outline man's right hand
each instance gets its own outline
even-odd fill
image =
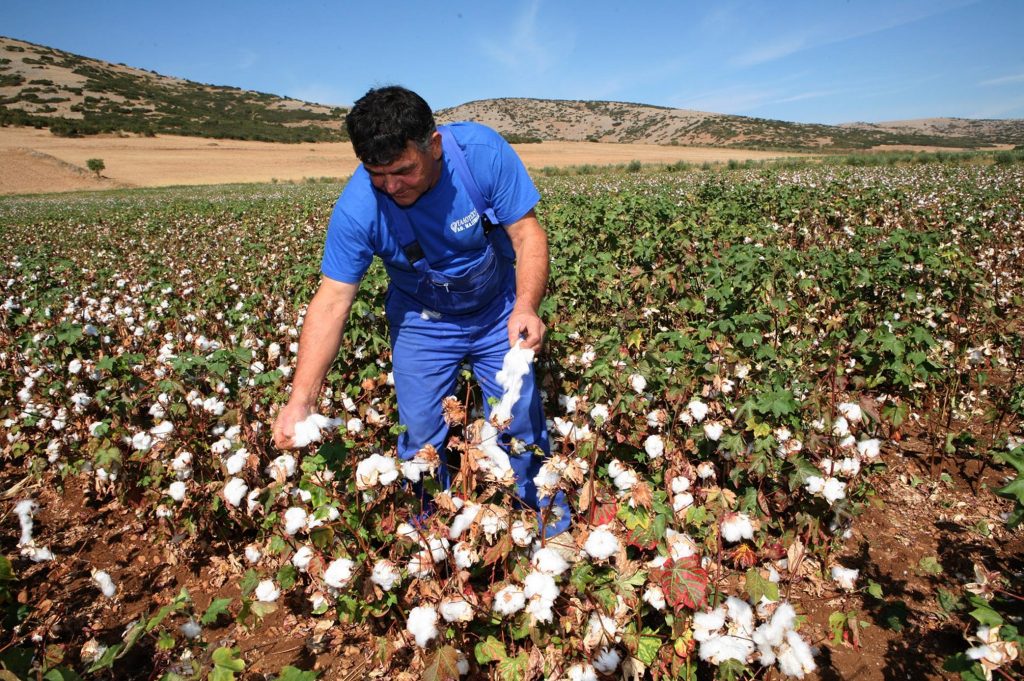
[[[273,429],[273,440],[276,447],[283,450],[294,449],[294,433],[296,424],[303,421],[313,413],[313,409],[307,404],[295,401],[290,401],[279,412],[274,422]]]

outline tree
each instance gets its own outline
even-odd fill
[[[89,170],[95,172],[98,179],[100,178],[100,174],[105,168],[104,160],[96,158],[88,159],[86,163]]]

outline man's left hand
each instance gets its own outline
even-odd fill
[[[531,310],[514,309],[508,321],[509,341],[510,346],[514,346],[517,341],[521,340],[523,349],[530,349],[536,352],[541,349],[546,328],[544,323],[536,313]]]

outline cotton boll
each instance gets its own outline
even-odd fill
[[[179,630],[185,638],[193,640],[199,637],[202,633],[202,628],[195,620],[190,618],[190,619],[179,627]]]
[[[248,452],[244,449],[239,449],[224,461],[226,470],[229,475],[235,475],[242,471],[246,465],[248,460]]]
[[[833,580],[844,590],[851,591],[856,588],[855,583],[860,572],[856,569],[849,569],[838,565],[831,568],[831,575]]]
[[[425,648],[430,640],[438,636],[437,622],[438,616],[436,609],[432,606],[417,606],[410,611],[407,622],[407,631],[413,635],[417,645],[421,648]]]
[[[308,546],[302,546],[296,551],[291,560],[292,565],[300,572],[307,572],[310,563],[314,555],[312,549]]]
[[[845,497],[845,490],[846,484],[834,477],[830,477],[825,481],[822,494],[831,506],[834,502]]]
[[[468,622],[472,620],[474,616],[472,606],[464,599],[460,597],[451,597],[443,600],[440,605],[440,613],[446,622]]]
[[[244,552],[247,561],[251,564],[257,563],[261,557],[261,550],[256,544],[250,544],[245,547]]]
[[[471,546],[464,542],[459,542],[453,547],[452,552],[453,559],[457,567],[466,571],[474,566],[479,559],[479,555]]]
[[[844,417],[840,416],[833,421],[833,426],[832,430],[833,434],[839,437],[847,437],[850,433],[848,420]]]
[[[135,434],[132,438],[131,445],[134,449],[141,452],[145,452],[152,448],[153,440],[152,436],[144,431]]]
[[[598,528],[590,533],[584,545],[583,550],[590,556],[598,560],[605,560],[618,552],[619,548],[619,542],[616,536],[606,529],[602,528]]]
[[[334,588],[340,589],[347,585],[352,576],[353,561],[345,558],[338,558],[331,562],[323,575],[323,581]]]
[[[513,542],[518,546],[523,547],[529,546],[533,541],[535,535],[534,531],[521,520],[515,520],[510,531]]]
[[[584,663],[582,664],[576,664],[570,667],[566,671],[566,676],[569,681],[598,681],[596,672],[593,666],[589,664]]]
[[[597,404],[590,410],[590,416],[596,423],[600,424],[606,422],[609,417],[609,410],[606,404]]]
[[[117,589],[111,577],[106,571],[100,570],[96,570],[92,572],[92,578],[106,598],[112,598],[115,596]]]
[[[838,411],[851,423],[857,423],[861,421],[863,417],[863,413],[859,404],[850,402],[840,403],[837,407]]]
[[[385,559],[381,559],[376,562],[371,573],[371,581],[376,584],[385,591],[389,591],[397,584],[401,581],[401,575],[395,564],[390,561]]]
[[[724,431],[723,425],[718,422],[714,421],[703,424],[703,429],[707,438],[713,441],[718,441],[721,437]]]
[[[34,501],[30,499],[24,499],[16,504],[14,511],[19,519],[22,534],[18,546],[30,545],[32,541],[33,523],[33,517],[38,508],[38,504]]]
[[[817,669],[813,657],[813,652],[810,646],[794,631],[788,631],[786,635],[786,642],[789,647],[778,655],[779,670],[784,674],[801,678]]]
[[[255,592],[256,599],[261,602],[274,602],[279,598],[281,593],[272,580],[267,579],[261,581],[257,586]]]
[[[346,430],[351,434],[358,434],[362,432],[364,428],[363,422],[358,418],[353,418],[349,419],[346,423]]]
[[[694,640],[701,642],[709,639],[725,625],[726,611],[724,607],[720,607],[713,610],[699,613],[695,613],[693,618]]]
[[[284,513],[285,529],[285,533],[290,536],[294,535],[298,532],[306,527],[308,520],[308,515],[305,509],[298,507],[291,507]]]
[[[558,402],[564,413],[569,414],[575,413],[577,409],[577,397],[566,395],[559,395]]]
[[[269,464],[265,470],[265,474],[276,480],[282,480],[290,478],[296,473],[297,463],[293,455],[285,453],[277,457]],[[239,451],[244,453],[244,449]]]
[[[647,386],[647,381],[645,377],[640,374],[636,373],[629,376],[629,381],[631,388],[637,393],[641,395]]]
[[[523,609],[526,604],[526,597],[522,589],[515,585],[507,585],[501,589],[496,593],[492,604],[492,608],[497,614],[505,616],[511,615]]]
[[[822,476],[812,476],[807,477],[805,480],[805,488],[811,495],[817,495],[821,493],[824,488],[825,480]]]
[[[643,600],[656,610],[664,610],[666,606],[666,602],[663,590],[658,585],[649,585],[643,594]]]
[[[228,480],[223,489],[223,493],[226,503],[232,507],[238,507],[242,499],[248,490],[246,483],[240,478],[235,477]]]
[[[722,537],[728,542],[733,543],[739,542],[743,539],[753,539],[753,527],[749,516],[743,513],[729,513],[721,524]]]
[[[621,661],[621,657],[617,650],[613,648],[607,648],[600,650],[593,661],[593,665],[596,670],[604,674],[610,674],[617,669]]]
[[[879,456],[880,450],[880,441],[877,439],[866,439],[857,443],[857,448],[860,455],[869,462],[872,461]]]
[[[170,421],[163,421],[156,425],[149,431],[155,441],[166,441],[174,430],[174,424]]]
[[[54,559],[54,555],[48,547],[40,547],[30,546],[22,549],[21,555],[29,558],[34,562],[46,562]]]
[[[531,560],[531,564],[540,572],[553,576],[558,576],[564,573],[569,568],[569,564],[556,549],[544,547],[535,551]]]
[[[655,434],[647,437],[644,444],[645,451],[651,459],[655,459],[663,455],[664,451],[664,442],[661,436]]]
[[[692,400],[687,406],[687,410],[694,420],[699,423],[704,420],[709,410],[708,405],[699,400]]]
[[[475,503],[466,503],[461,511],[454,519],[449,529],[449,537],[454,540],[457,540],[465,530],[471,526],[481,511],[481,506]]]
[[[169,487],[167,493],[173,500],[179,503],[184,500],[187,490],[186,484],[182,481],[174,481]]]
[[[603,644],[615,642],[618,638],[618,627],[614,619],[598,612],[591,612],[583,642],[585,648],[591,650]]]

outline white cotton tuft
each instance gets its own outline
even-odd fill
[[[356,476],[356,487],[360,490],[367,490],[378,485],[387,486],[394,482],[399,476],[399,470],[395,458],[375,453],[357,463]]]
[[[598,681],[595,669],[592,665],[585,663],[581,664],[575,664],[567,669],[566,674],[568,681]]]
[[[304,447],[312,443],[321,441],[322,437],[321,429],[332,429],[337,428],[340,424],[340,420],[334,419],[329,419],[319,414],[310,414],[304,421],[295,424],[293,439],[294,446],[298,448]]]
[[[18,546],[24,546],[32,543],[33,521],[33,517],[38,508],[38,504],[34,500],[28,499],[24,499],[16,504],[14,511],[19,519],[22,534]]]
[[[534,530],[526,525],[521,519],[517,519],[512,525],[510,532],[513,541],[517,546],[524,547],[531,545],[533,541],[535,534]]]
[[[637,393],[641,395],[647,386],[647,380],[642,374],[634,373],[629,378],[630,387]]]
[[[252,564],[257,563],[260,559],[262,554],[260,548],[254,544],[250,544],[245,547],[244,552],[247,561]]]
[[[229,506],[238,507],[242,499],[248,490],[246,483],[240,478],[235,477],[228,480],[223,489],[223,494],[226,502]]]
[[[338,558],[331,562],[323,575],[323,581],[332,587],[339,589],[347,585],[352,576],[353,561],[346,558]]]
[[[469,528],[476,519],[481,510],[481,506],[475,503],[466,503],[461,511],[453,520],[449,530],[449,538],[453,540],[457,540],[465,530]]]
[[[649,585],[643,594],[643,600],[656,610],[664,610],[666,606],[666,602],[663,590],[660,586],[654,585]]]
[[[534,567],[540,572],[553,576],[558,576],[565,572],[569,568],[569,564],[556,549],[545,547],[537,550],[533,555],[531,562]]]
[[[511,615],[523,609],[526,604],[526,597],[522,589],[515,585],[507,585],[498,591],[495,595],[492,605],[492,609],[497,613],[504,616]]]
[[[302,546],[296,551],[291,560],[292,565],[299,571],[304,573],[307,572],[309,565],[314,555],[312,549],[308,546]]]
[[[376,561],[371,573],[371,581],[385,591],[389,591],[397,584],[401,581],[401,573],[392,561],[384,559]]]
[[[859,570],[855,569],[851,569],[836,565],[831,568],[831,575],[833,580],[844,590],[851,591],[856,588],[855,583],[859,575]]]
[[[822,493],[824,497],[830,505],[834,504],[837,500],[845,498],[845,490],[846,484],[834,477],[830,477],[825,481]]]
[[[583,550],[590,556],[598,560],[603,560],[607,559],[618,552],[619,548],[619,542],[616,536],[605,528],[598,528],[590,533],[584,545]]]
[[[860,455],[870,462],[879,456],[880,452],[880,440],[872,438],[863,440],[857,443],[857,448]]]
[[[298,507],[289,507],[284,515],[285,527],[285,533],[290,536],[294,535],[306,527],[308,520],[308,515],[305,509]]]
[[[185,638],[193,640],[199,637],[202,633],[202,628],[195,620],[190,618],[190,619],[179,627],[179,630]]]
[[[595,422],[602,423],[608,420],[610,414],[607,405],[603,404],[597,404],[590,410],[590,416]]]
[[[277,457],[269,464],[265,470],[265,474],[273,479],[277,480],[278,478],[285,479],[291,478],[296,472],[297,463],[295,457],[290,454],[286,453]]]
[[[186,484],[182,481],[178,480],[171,483],[166,493],[176,502],[180,502],[184,500],[187,490]]]
[[[817,669],[813,657],[813,652],[810,646],[794,631],[788,631],[786,635],[786,641],[788,648],[778,656],[779,669],[784,674],[801,678]]]
[[[106,598],[112,598],[115,596],[117,589],[111,577],[106,571],[100,570],[92,571],[92,578]]]
[[[523,379],[529,372],[535,354],[533,350],[523,348],[520,340],[505,355],[501,369],[496,376],[496,380],[503,390],[502,396],[498,404],[492,411],[492,416],[500,423],[508,421],[511,417],[512,408],[520,399],[523,383]]]
[[[703,424],[703,428],[704,432],[707,438],[713,441],[718,441],[721,437],[724,431],[724,426],[719,422],[714,421]]]
[[[700,422],[705,418],[709,410],[708,405],[701,401],[696,399],[687,404],[687,409],[695,421]]]
[[[610,674],[617,669],[621,661],[621,657],[617,650],[613,648],[605,648],[598,652],[593,661],[593,665],[596,670],[604,674]]]
[[[438,636],[437,624],[438,616],[436,609],[432,606],[417,606],[410,611],[407,622],[407,629],[413,636],[417,645],[421,648],[425,648],[430,640]]]
[[[753,539],[753,526],[749,516],[743,513],[729,513],[721,524],[722,537],[728,542],[733,543],[741,541],[743,539]]]
[[[598,647],[600,645],[616,641],[618,637],[618,627],[614,619],[598,612],[592,612],[587,627],[583,642],[586,649],[591,650]]]
[[[859,404],[851,402],[846,402],[844,403],[840,403],[837,407],[838,411],[851,423],[857,423],[861,421],[863,417],[863,413]]]
[[[280,596],[280,591],[271,579],[267,579],[260,581],[255,590],[255,595],[258,601],[263,602],[275,602]]]
[[[647,437],[644,444],[645,451],[651,459],[655,459],[663,455],[664,451],[664,441],[660,435],[655,434]]]
[[[466,600],[460,597],[451,597],[443,600],[440,605],[440,614],[446,622],[468,622],[472,620],[474,615],[472,607]]]

